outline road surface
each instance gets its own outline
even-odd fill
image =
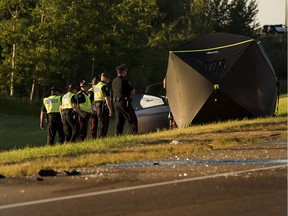
[[[79,169],[80,175],[68,176],[62,171],[55,177],[41,177],[35,176],[0,179],[0,216],[39,215],[43,216],[50,215],[59,215],[63,216],[86,215],[190,215],[209,216],[213,215],[254,216],[272,215],[287,216],[287,142],[283,143],[275,143],[251,145],[244,145],[231,149],[213,150],[197,153],[197,155],[182,155],[151,162],[128,164],[119,164],[115,166],[90,167]]]

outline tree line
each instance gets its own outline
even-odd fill
[[[1,0],[0,5],[0,95],[13,97],[18,96],[24,96],[32,100],[36,100],[42,97],[51,85],[56,85],[65,90],[69,83],[78,82],[82,80],[89,80],[107,70],[114,76],[115,72],[114,68],[121,63],[127,63],[129,70],[129,78],[138,91],[144,91],[147,85],[161,81],[165,75],[167,67],[168,52],[183,42],[193,39],[202,34],[210,33],[214,31],[234,33],[257,38],[257,30],[260,24],[255,21],[258,10],[256,0],[179,0],[175,1],[167,0],[42,0]]]

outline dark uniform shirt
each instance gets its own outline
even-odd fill
[[[74,104],[78,104],[78,103],[76,95],[73,95],[71,99],[71,103]]]
[[[43,112],[47,113],[46,107],[45,106],[43,102],[41,109],[42,112],[43,110]]]
[[[110,89],[108,85],[106,84],[102,86],[101,90],[103,93],[105,97],[110,97]]]
[[[128,98],[130,97],[130,93],[133,89],[133,87],[129,81],[125,78],[122,76],[118,76],[118,77],[114,79],[112,83],[112,87],[114,95],[113,94],[114,98]]]
[[[77,93],[77,96],[78,104],[81,104],[86,102],[86,97],[85,96],[86,92],[85,91],[81,91]]]
[[[90,88],[87,93],[87,94],[90,99],[91,103],[94,101],[94,91],[92,87],[92,91]]]

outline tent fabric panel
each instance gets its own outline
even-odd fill
[[[257,58],[259,63],[255,65],[256,67],[257,91],[258,99],[257,101],[259,105],[259,107],[254,111],[256,116],[267,116],[272,115],[275,113],[275,109],[278,89],[277,88],[277,78],[275,74],[274,70],[269,60],[263,56],[263,54],[261,50],[258,45],[258,44],[255,43],[255,47],[256,51],[254,56]]]
[[[179,57],[170,52],[167,73],[167,88],[166,88],[169,105],[172,112],[178,127],[182,128],[190,125],[193,119],[201,108],[210,95],[213,90],[213,84],[195,70],[180,59]]]
[[[185,127],[192,123],[199,123],[230,119],[235,119],[247,117],[254,117],[272,115],[274,114],[277,100],[277,79],[274,69],[261,45],[257,44],[253,39],[243,36],[224,33],[214,33],[216,34],[205,35],[178,47],[174,51],[170,51],[167,73],[167,95],[173,115],[179,127]]]
[[[246,110],[229,97],[219,90],[220,91],[214,91],[210,96],[199,112],[197,114],[191,123],[195,124],[206,123],[231,119],[242,119],[246,117],[253,117],[253,115]]]
[[[250,40],[251,38],[245,36],[226,33],[216,32],[218,33],[206,34],[208,35],[203,35],[200,37],[181,45],[175,49],[173,50],[176,51],[185,50],[189,50],[194,49],[192,50],[210,49],[215,47],[219,47],[226,46],[230,44],[235,44],[244,41]]]
[[[270,73],[272,72],[273,79],[271,79],[271,80],[274,86],[274,81],[276,86],[276,87],[274,91],[274,95],[273,97],[273,92],[271,92],[271,98],[270,103],[271,103],[270,107],[270,111],[268,111],[268,115],[273,115],[277,112],[276,109],[276,105],[278,96],[279,86],[278,80],[274,69],[268,56],[266,52],[262,46],[261,43],[257,43],[260,50],[261,50],[261,54],[265,59],[266,60],[265,63],[269,65],[271,71]],[[272,88],[270,89],[273,89],[273,85]]]
[[[174,55],[170,53],[169,55],[168,66],[166,76],[166,94],[170,108],[171,111],[174,119],[180,119],[181,117],[181,108],[180,104],[181,102],[181,98],[179,94],[181,94],[181,92],[179,92],[179,85],[178,83],[180,78],[175,69],[176,60]]]
[[[245,43],[240,45],[224,49],[218,50],[214,52],[202,52],[192,53],[194,52],[186,53],[175,53],[176,55],[197,71],[204,76],[213,83],[219,83],[226,75],[237,60],[242,54],[249,45],[251,43]]]
[[[259,116],[271,115],[271,105],[273,108],[273,103],[275,95],[276,87],[275,77],[272,71],[265,58],[262,57],[261,52],[256,43],[255,42],[250,44],[250,45],[241,56],[234,65],[223,81],[220,86],[221,90],[230,97],[237,103],[256,117]]]
[[[260,49],[263,56],[266,60],[266,61],[274,75],[276,79],[277,79],[275,71],[271,63],[270,59],[267,54],[262,45],[260,44],[262,43],[257,43],[259,48]]]

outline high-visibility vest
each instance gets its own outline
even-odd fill
[[[92,87],[87,91],[89,92],[93,92],[94,94],[94,88]]]
[[[45,98],[44,97],[43,102],[45,107],[47,111],[47,113],[58,113],[61,111],[59,110],[61,103],[61,96],[53,95],[50,96]]]
[[[81,93],[85,96],[85,103],[81,103],[79,104],[80,108],[80,110],[85,112],[90,113],[91,111],[91,103],[90,99],[87,94],[83,93]],[[81,92],[81,91],[77,93],[78,94],[80,94]]]
[[[67,92],[62,98],[62,109],[71,109],[73,108],[71,98],[72,100],[72,97],[76,94],[69,92]]]
[[[101,89],[102,89],[102,87],[106,85],[104,82],[100,81],[94,88],[94,101],[105,101],[105,96]]]

